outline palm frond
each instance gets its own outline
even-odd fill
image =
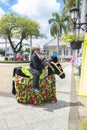
[[[49,25],[50,24],[54,22],[55,22],[55,18],[52,18],[48,20]]]

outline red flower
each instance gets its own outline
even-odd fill
[[[23,92],[26,91],[26,88],[23,88],[22,90]]]
[[[48,80],[51,80],[51,77],[48,77]]]
[[[19,88],[21,85],[18,83],[15,85]]]
[[[32,97],[32,100],[35,101],[36,99],[36,97]]]
[[[46,93],[42,95],[45,97],[48,95]]]
[[[43,89],[47,89],[47,86],[45,85],[44,84]]]
[[[20,77],[17,75],[16,78],[17,79]]]
[[[32,90],[32,86],[29,86],[28,89],[30,92]]]
[[[34,103],[37,105],[39,105],[39,102],[37,101]]]

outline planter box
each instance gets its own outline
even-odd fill
[[[54,75],[52,75],[46,78],[40,79],[39,88],[42,90],[38,93],[39,92],[32,92],[32,79],[27,78],[19,76],[20,75],[16,75],[16,98],[19,103],[25,103],[37,105],[43,105],[45,103],[51,102],[55,102],[57,101],[56,96],[56,90],[55,79]]]
[[[81,41],[77,40],[79,41],[74,41],[70,43],[71,49],[80,49],[82,45],[82,42],[84,41]]]

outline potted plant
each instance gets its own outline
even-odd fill
[[[80,33],[79,38],[74,34],[64,34],[63,36],[62,34],[62,38],[61,36],[62,40],[64,40],[66,42],[70,42],[70,45],[71,49],[80,49],[83,41],[83,37]]]
[[[74,49],[80,49],[82,45],[82,42],[84,41],[79,40],[75,40],[77,41],[72,41],[70,44],[71,48]]]

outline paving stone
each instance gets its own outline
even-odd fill
[[[54,130],[52,128],[47,125],[45,121],[41,121],[37,122],[30,124],[31,130]]]
[[[56,117],[58,118],[51,118],[53,119],[46,120],[46,122],[49,126],[49,127],[53,129],[53,130],[58,129],[62,130],[63,129],[68,130],[68,124],[67,126],[68,122],[68,119],[64,120],[61,120],[63,119]]]
[[[26,125],[26,123],[24,119],[22,118],[24,117],[20,117],[22,116],[15,114],[17,115],[10,115],[9,117],[9,115],[5,117],[5,119],[9,128],[11,128],[19,126]]]
[[[10,130],[31,130],[31,128],[29,126],[25,125],[26,126],[21,126],[13,128],[8,129]]]
[[[3,119],[1,119],[0,122],[0,130],[4,130],[9,128],[8,127],[6,121]]]

